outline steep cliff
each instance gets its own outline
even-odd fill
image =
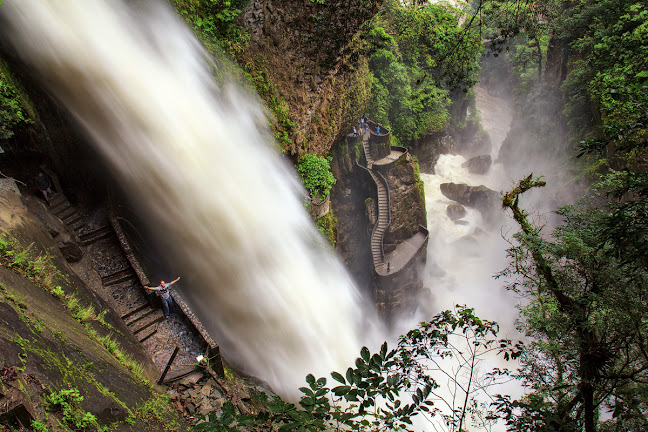
[[[252,33],[249,45],[244,51],[239,62],[256,84],[257,89],[269,105],[278,104],[279,108],[274,110],[279,130],[285,133],[285,139],[279,136],[283,150],[296,157],[313,151],[320,155],[328,153],[335,140],[346,134],[368,104],[371,78],[358,34],[364,23],[377,13],[381,2],[372,2],[363,0],[315,2],[300,0],[283,1],[255,0],[245,11],[244,24]],[[290,119],[281,123],[281,115]]]

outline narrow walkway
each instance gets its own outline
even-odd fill
[[[378,214],[377,221],[373,229],[370,240],[373,262],[376,273],[381,276],[387,276],[401,270],[413,259],[428,238],[427,228],[421,227],[418,233],[397,245],[396,249],[386,256],[384,252],[384,234],[391,222],[391,210],[388,185],[386,180],[380,173],[373,170],[373,166],[385,165],[393,162],[403,155],[403,151],[392,149],[389,155],[377,161],[372,158],[369,143],[370,132],[368,131],[361,137],[367,163],[367,170],[373,179],[377,187],[378,207]]]
[[[385,165],[396,161],[400,157],[404,154],[404,152],[399,150],[396,150],[392,149],[389,155],[377,161],[373,161],[373,165]]]
[[[50,199],[46,210],[55,215],[72,231],[76,234],[85,254],[89,255],[91,262],[101,281],[99,295],[112,306],[113,310],[118,314],[126,326],[149,353],[156,366],[162,370],[176,345],[181,346],[183,351],[176,357],[175,365],[193,364],[197,355],[205,353],[204,341],[196,335],[184,315],[178,310],[167,321],[159,307],[151,305],[149,294],[143,291],[139,278],[127,257],[116,232],[105,214],[89,216],[88,210],[73,206],[62,193],[55,193]]]
[[[382,175],[373,171],[372,167],[374,163],[369,148],[369,139],[370,133],[368,132],[363,135],[362,141],[367,163],[367,169],[377,186],[378,208],[378,217],[377,222],[373,229],[370,242],[374,266],[376,270],[379,274],[388,274],[388,268],[391,272],[391,265],[384,258],[383,241],[385,232],[390,223],[390,211],[388,189],[386,182]]]

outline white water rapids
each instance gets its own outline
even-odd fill
[[[228,358],[264,380],[283,396],[294,396],[309,371],[319,376],[343,369],[355,359],[374,318],[364,308],[349,277],[316,230],[302,205],[303,193],[298,181],[270,144],[260,104],[229,81],[217,87],[211,78],[203,51],[187,28],[164,3],[114,0],[5,0],[0,12],[4,14],[5,31],[16,50],[47,87],[78,120],[154,229],[158,232],[175,266],[155,278],[170,280],[181,274],[180,288],[203,323],[218,339]]]

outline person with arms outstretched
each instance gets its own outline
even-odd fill
[[[177,277],[174,281],[167,283],[162,280],[158,286],[154,287],[144,286],[145,290],[146,289],[157,291],[161,299],[162,303],[163,311],[165,318],[169,319],[170,310],[173,306],[173,300],[169,292],[169,287],[178,281],[181,277]]]

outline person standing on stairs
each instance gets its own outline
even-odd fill
[[[162,302],[163,312],[166,319],[170,318],[169,317],[170,311],[173,307],[174,303],[172,298],[169,292],[169,287],[178,281],[181,278],[179,277],[172,282],[166,283],[162,280],[158,286],[154,287],[144,286],[145,290],[146,289],[157,291],[160,297]]]
[[[35,179],[35,185],[40,191],[43,195],[47,203],[49,203],[49,199],[53,193],[51,189],[51,184],[49,180],[41,170]]]

